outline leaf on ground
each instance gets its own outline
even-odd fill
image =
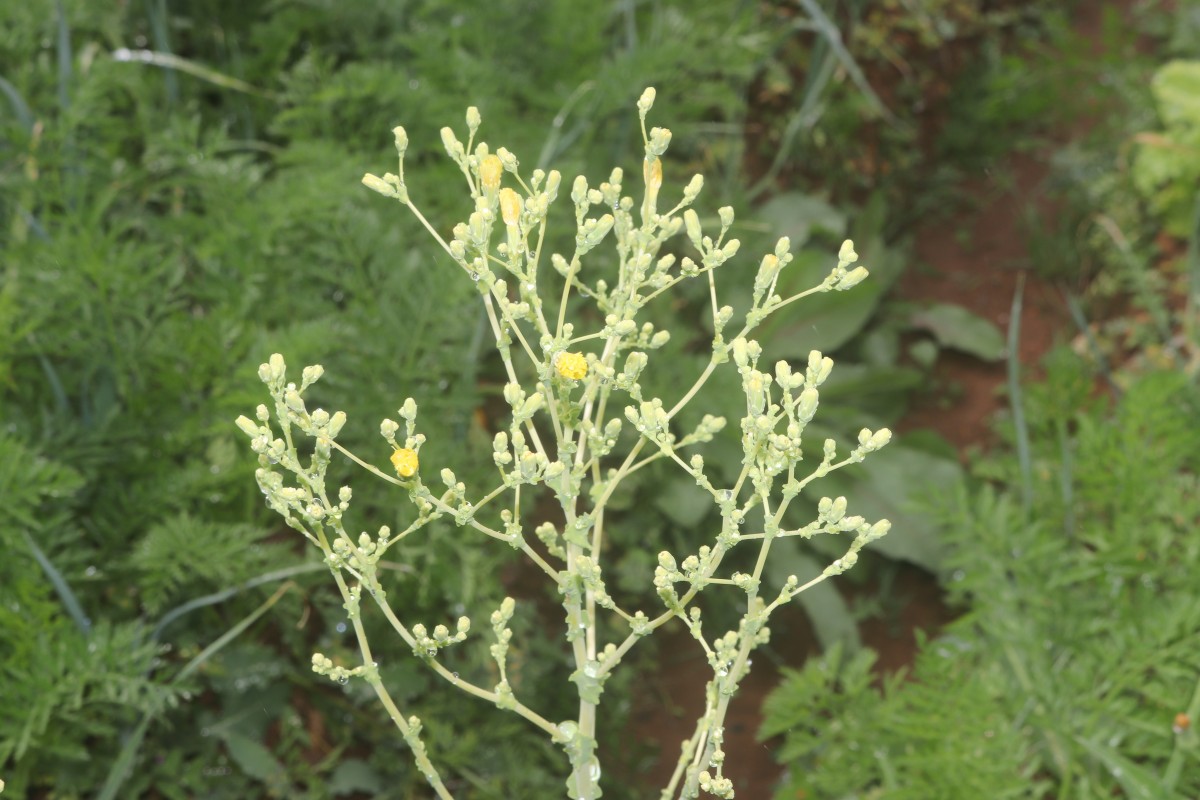
[[[346,759],[339,764],[330,778],[327,788],[333,795],[337,796],[359,792],[375,795],[383,791],[384,787],[382,779],[376,771],[367,763],[358,759]]]
[[[288,783],[287,770],[262,743],[238,733],[229,731],[222,734],[229,756],[245,774],[276,788],[281,788]]]
[[[943,494],[962,479],[962,470],[956,460],[894,442],[883,450],[869,455],[859,467],[857,479],[837,481],[833,474],[826,479],[831,485],[823,490],[831,495],[835,489],[850,500],[850,513],[863,516],[870,522],[885,517],[892,522],[892,531],[869,547],[892,559],[907,561],[933,572],[938,571],[943,555],[943,548],[937,524],[920,511],[920,501],[934,493]]]
[[[814,196],[798,192],[787,192],[774,197],[756,211],[756,219],[771,226],[772,233],[777,237],[788,236],[794,250],[804,245],[809,239],[814,229],[824,230],[837,237],[843,236],[847,226],[846,216],[824,200]]]
[[[696,485],[695,480],[679,478],[666,481],[656,494],[655,506],[673,522],[681,527],[690,528],[698,524],[713,507],[713,500],[708,491]]]
[[[1003,334],[993,323],[960,306],[952,304],[937,304],[913,313],[910,322],[915,327],[930,332],[943,347],[955,349],[988,361],[999,361],[1005,356],[1005,343]]]
[[[811,621],[823,650],[827,650],[839,642],[852,651],[859,649],[861,645],[857,624],[846,602],[834,582],[827,580],[803,592],[796,597]],[[789,575],[795,575],[801,585],[818,576],[825,567],[811,556],[801,550],[801,544],[794,538],[781,538],[773,542],[766,569],[768,581],[774,586],[783,587]]]

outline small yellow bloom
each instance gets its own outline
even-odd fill
[[[573,380],[579,380],[586,376],[588,369],[586,358],[581,353],[574,353],[564,352],[559,355],[556,360],[555,365],[557,371],[561,376]]]
[[[503,164],[499,157],[490,153],[481,160],[479,170],[481,184],[485,194],[494,197],[500,185],[503,168]]]
[[[418,455],[414,450],[406,448],[395,450],[390,459],[398,475],[403,478],[408,478],[414,475],[417,471],[419,464]]]
[[[522,210],[522,202],[520,196],[513,190],[507,187],[499,191],[499,199],[502,218],[506,226],[514,226],[518,223]]]

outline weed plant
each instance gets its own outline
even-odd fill
[[[303,395],[325,374],[322,366],[304,367],[300,383],[288,382],[284,358],[277,354],[258,369],[273,402],[236,421],[260,459],[256,478],[269,506],[319,550],[338,587],[360,656],[344,662],[317,652],[311,669],[341,684],[360,678],[370,685],[439,799],[455,796],[421,740],[423,721],[398,707],[375,659],[363,618],[377,609],[424,664],[452,686],[523,718],[564,750],[570,765],[566,796],[578,800],[601,797],[597,717],[607,679],[635,643],[670,621],[680,620],[703,650],[712,669],[702,714],[661,797],[735,796],[725,772],[724,717],[756,649],[769,640],[769,615],[792,598],[855,565],[862,547],[886,535],[892,523],[847,515],[846,497],[820,499],[816,516],[800,528],[783,524],[785,511],[810,483],[882,449],[892,438],[889,429],[859,431],[856,447],[839,457],[836,441],[826,438],[816,466],[804,466],[803,438],[834,362],[814,349],[802,374],[780,359],[771,373],[758,370],[763,345],[748,336],[770,317],[808,295],[852,290],[869,275],[848,239],[822,282],[796,293],[780,293],[780,279],[794,258],[785,236],[761,260],[740,331],[726,332],[736,311],[719,301],[717,276],[735,265],[741,241],[728,235],[735,218],[731,207],[719,209],[716,235],[707,234],[693,206],[704,185],[702,175],[693,176],[674,205],[663,190],[663,160],[672,131],[645,125],[656,94],[648,88],[638,103],[644,151],[642,200],[624,194],[620,168],[595,189],[580,175],[570,189],[576,231],[570,256],[545,250],[546,232],[563,178],[556,170],[523,172],[514,153],[476,140],[482,115],[470,107],[465,145],[449,127],[441,130],[442,145],[463,176],[475,208],[446,241],[418,208],[406,177],[407,131],[395,127],[398,173],[363,177],[365,186],[402,204],[421,222],[461,273],[477,285],[508,380],[502,393],[512,419],[494,435],[492,458],[501,482],[491,490],[470,488],[448,467],[440,467],[441,488],[433,489],[423,478],[446,461],[429,461],[414,399],[405,399],[398,412],[404,423],[384,418],[378,431],[390,449],[394,477],[336,442],[349,417],[342,411],[310,410]],[[539,713],[541,684],[530,682],[509,656],[516,602],[507,596],[490,616],[495,667],[485,678],[449,670],[441,651],[466,641],[473,625],[467,616],[431,628],[398,615],[377,565],[387,554],[403,559],[410,537],[437,535],[449,526],[497,540],[525,554],[561,596],[579,710],[575,718],[555,723]],[[660,550],[651,583],[665,610],[632,612],[610,592],[603,576],[605,534],[618,524],[640,529],[636,514],[614,515],[606,503],[628,477],[657,460],[673,461],[720,511],[721,524],[697,537],[707,542],[681,559]],[[687,388],[664,399],[645,393],[641,378],[651,361],[670,357],[670,332],[639,321],[641,308],[691,278],[707,282],[713,335],[708,362]],[[736,367],[746,405],[740,428],[740,471],[733,484],[715,483],[701,451],[725,429],[726,418],[705,413],[697,425],[680,428],[675,417],[693,401],[702,403],[708,378],[722,366]],[[406,492],[412,507],[395,533],[388,525],[355,536],[349,523],[353,489],[326,481],[334,451]],[[842,540],[840,556],[809,581],[792,574],[773,586],[764,572],[774,540],[822,534]],[[738,627],[716,637],[705,632],[697,595],[712,587],[746,595]],[[721,574],[725,556],[743,542],[758,553],[752,571]],[[677,235],[684,234],[698,260],[666,249]],[[617,253],[596,267],[595,249],[609,238]],[[537,510],[540,494],[559,506],[550,520]],[[573,295],[584,302],[570,315]],[[604,611],[617,627],[600,624]],[[544,274],[550,265],[562,284]]]

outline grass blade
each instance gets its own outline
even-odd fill
[[[1129,760],[1113,749],[1077,736],[1076,741],[1105,767],[1130,800],[1171,800],[1176,797],[1175,793],[1165,786],[1141,765]]]
[[[190,60],[179,57],[172,54],[146,50],[131,50],[127,48],[120,48],[112,52],[113,59],[120,62],[143,63],[169,70],[177,70],[224,88],[274,100],[275,95],[236,78],[224,74]]]
[[[150,635],[151,641],[157,641],[164,629],[177,619],[192,611],[219,603],[240,593],[264,584],[293,577],[305,573],[324,570],[328,568],[323,562],[313,562],[281,569],[259,575],[239,585],[193,599],[172,609],[162,616]]]
[[[1200,359],[1200,322],[1197,318],[1200,314],[1200,190],[1196,195],[1195,211],[1185,266],[1188,277],[1188,295],[1185,306],[1184,325],[1185,344],[1189,346],[1192,359]],[[1191,376],[1194,381],[1200,377],[1200,368]]]
[[[121,750],[110,769],[100,793],[97,796],[97,800],[113,800],[117,797],[117,793],[132,768],[132,763],[141,746],[154,715],[146,714],[126,740]]]
[[[0,90],[7,98],[20,125],[27,133],[33,131],[34,117],[29,107],[22,96],[14,86],[4,78],[0,76]]]
[[[1060,474],[1060,489],[1064,506],[1064,531],[1068,538],[1074,537],[1076,523],[1075,516],[1073,489],[1073,467],[1071,443],[1065,420],[1059,418],[1056,424],[1057,435],[1059,440],[1061,461]]]
[[[72,74],[72,63],[73,59],[70,38],[70,30],[62,0],[56,0],[57,26],[58,97],[60,110],[65,112],[69,108],[70,102],[70,95],[69,91]]]
[[[576,104],[589,92],[594,88],[595,82],[590,80],[582,83],[572,92],[552,121],[551,130],[536,161],[536,166],[545,170],[582,130],[581,126],[577,126],[568,140],[560,146],[560,142],[563,138],[563,127]]]
[[[1081,305],[1075,296],[1069,292],[1064,292],[1064,298],[1072,319],[1088,344],[1088,348],[1100,371],[1105,381],[1116,398],[1120,398],[1123,393],[1120,387],[1115,380],[1111,366],[1108,361],[1093,334],[1089,326]]]
[[[147,8],[153,42],[157,51],[170,54],[171,50],[169,41],[167,21],[167,12],[164,0],[147,0]],[[174,106],[178,101],[179,97],[178,81],[177,77],[173,71],[168,70],[164,77],[165,86],[169,103]]]
[[[800,132],[809,130],[821,119],[822,111],[819,102],[834,72],[836,59],[831,48],[821,38],[813,49],[813,59],[817,66],[809,69],[801,103],[797,111],[789,118],[781,137],[780,143],[772,162],[761,178],[747,191],[747,199],[752,200],[771,187],[790,155],[796,138]]]
[[[279,601],[296,584],[289,581],[277,589],[273,595],[188,662],[172,681],[170,685],[176,685],[193,673],[210,658],[234,640]],[[115,800],[121,787],[127,778],[150,724],[157,714],[146,714],[127,739],[107,776],[103,787],[95,800]]]
[[[860,91],[880,115],[894,125],[899,121],[872,89],[859,66],[843,43],[840,30],[814,0],[798,0],[799,4],[809,16],[817,33],[824,37],[835,55]]]
[[[1024,283],[1024,273],[1018,279],[1012,303],[1007,341],[1007,374],[1009,395],[1016,436],[1016,443],[1020,469],[1023,507],[1027,517],[1032,510],[1033,490],[1030,447],[1028,429],[1025,418],[1020,380],[1019,335],[1020,331]]]
[[[65,578],[33,540],[26,531],[22,531],[21,534],[32,553],[53,585],[69,614],[85,636],[89,636],[91,629],[91,620],[85,615],[77,598]]]
[[[196,671],[210,658],[230,643],[279,601],[283,595],[296,586],[295,582],[289,581],[279,587],[271,597],[252,612],[228,630],[185,665],[183,669],[177,674],[172,683],[178,683]]]

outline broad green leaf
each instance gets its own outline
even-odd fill
[[[762,327],[760,336],[764,349],[764,363],[769,364],[778,359],[805,359],[811,350],[833,352],[863,330],[901,266],[897,260],[882,256],[878,261],[861,260],[872,272],[866,281],[846,291],[834,291],[813,295],[797,302],[795,312],[771,317]],[[800,250],[781,276],[778,293],[784,298],[819,284],[836,265],[836,257],[826,250]]]
[[[340,763],[333,773],[327,785],[328,790],[336,796],[358,792],[364,792],[371,795],[376,795],[384,790],[383,781],[377,772],[367,763],[358,759],[346,759]]]
[[[907,561],[934,572],[939,569],[943,554],[939,533],[934,523],[919,511],[919,502],[926,497],[943,494],[962,479],[962,470],[956,460],[894,442],[886,448],[871,455],[857,468],[854,479],[835,473],[824,479],[821,493],[831,495],[844,494],[850,502],[850,513],[863,516],[870,522],[887,517],[892,523],[891,533],[869,546],[889,558]]]
[[[236,732],[229,731],[222,734],[230,757],[244,773],[262,781],[275,788],[281,788],[288,783],[287,769],[276,759],[266,747],[259,742]]]
[[[861,647],[857,624],[835,582],[826,580],[797,595],[795,601],[800,603],[812,623],[822,648],[827,650],[839,642],[853,652]],[[771,586],[777,590],[784,585],[789,575],[795,575],[801,585],[818,576],[824,569],[824,565],[803,551],[799,542],[794,538],[781,538],[773,542],[766,569],[766,576]]]
[[[821,403],[817,424],[833,427],[840,427],[842,432],[855,431],[863,427],[876,428],[894,423],[907,410],[909,393],[922,384],[924,378],[919,371],[906,367],[873,367],[850,363],[841,362],[836,365],[829,378],[821,389]],[[810,428],[810,435],[819,444],[824,435],[819,435]]]
[[[690,528],[698,524],[713,507],[712,498],[706,490],[696,484],[694,480],[682,478],[668,480],[656,493],[655,506],[673,522],[681,527]]]
[[[814,228],[824,230],[837,237],[843,236],[847,226],[846,216],[820,198],[797,192],[788,192],[774,197],[758,209],[755,213],[756,220],[768,225],[776,238],[786,236],[790,238],[793,250],[802,247],[809,239]]]
[[[1005,348],[1004,336],[994,324],[961,306],[942,303],[914,312],[910,323],[915,327],[930,332],[943,347],[959,350],[987,361],[998,361],[1004,357]]]

